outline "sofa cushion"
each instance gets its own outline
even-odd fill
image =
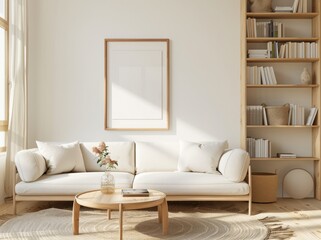
[[[171,141],[169,142],[136,142],[136,173],[150,172],[157,171],[177,171],[177,166],[179,151],[179,141]]]
[[[250,163],[250,159],[249,154],[245,151],[241,149],[231,149],[233,150],[229,150],[223,154],[219,162],[218,170],[222,173],[222,175],[229,179],[230,180],[235,182],[239,182],[243,181],[247,173],[248,168]]]
[[[248,184],[244,182],[236,183],[229,180],[217,172],[213,174],[204,173],[184,172],[147,172],[136,175],[133,184],[133,188],[144,188],[157,190],[165,193],[168,195],[245,195],[249,193],[249,188]]]
[[[93,190],[100,189],[100,180],[103,173],[101,172],[83,172],[79,173],[67,173],[56,175],[48,175],[46,174],[42,176],[36,181],[28,183],[24,182],[19,182],[15,188],[16,194],[21,195],[54,195],[61,196],[74,195],[81,192]],[[115,178],[115,188],[131,188],[134,177],[134,175],[129,173],[121,172],[114,172],[112,173]]]
[[[134,163],[135,165],[134,154],[134,142],[105,142],[109,149],[110,154],[110,158],[118,161],[118,166],[111,171],[116,172],[123,172],[134,173],[135,169]],[[99,145],[99,142],[85,142],[80,144],[81,151],[83,156],[85,165],[86,171],[94,172],[99,171],[105,171],[104,166],[100,167],[97,163],[97,157],[92,150],[92,148]]]
[[[180,154],[178,162],[178,171],[188,171],[199,172],[212,173],[216,171],[220,157],[224,151],[228,146],[227,141],[217,141],[205,143],[201,144],[202,143],[197,143],[184,141],[180,141]]]
[[[80,148],[79,143],[75,142],[64,144],[58,145],[51,143],[36,141],[39,151],[43,156],[46,160],[48,171],[47,169],[47,174],[51,175],[56,174],[67,172],[81,172],[85,171],[85,167],[82,154]]]
[[[26,150],[23,150],[18,152],[15,156],[15,163],[20,177],[22,181],[29,182],[31,182],[36,180],[45,173],[47,169],[45,160],[41,154],[39,153],[38,149],[30,149]]]

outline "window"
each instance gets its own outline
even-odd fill
[[[7,20],[8,12],[8,0],[0,0],[0,152],[6,151],[6,133],[8,129],[8,18]]]

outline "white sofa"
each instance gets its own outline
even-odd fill
[[[185,172],[177,171],[178,161],[180,153],[180,149],[179,142],[107,142],[111,154],[111,158],[117,160],[119,165],[113,172],[115,179],[115,184],[117,188],[144,188],[157,190],[167,193],[167,201],[248,201],[249,205],[249,214],[251,214],[251,173],[249,163],[249,157],[246,152],[240,149],[235,149],[227,151],[221,156],[218,165],[218,171],[213,173],[189,172]],[[98,145],[98,142],[85,142],[80,144],[81,153],[83,158],[85,170],[84,172],[70,172],[50,175],[46,174],[47,168],[46,159],[40,154],[38,149],[31,149],[20,151],[16,156],[15,160],[18,177],[13,178],[15,183],[13,203],[15,212],[17,201],[72,201],[77,193],[100,188],[100,179],[104,170],[96,162],[96,157],[92,151],[92,147]],[[244,180],[247,174],[247,181]]]

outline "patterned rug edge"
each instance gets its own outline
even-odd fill
[[[258,220],[264,224],[264,226],[268,228],[268,234],[266,238],[266,240],[283,240],[292,238],[294,235],[294,231],[288,226],[284,226],[280,220],[279,220],[275,217],[264,217],[266,218],[258,219]]]

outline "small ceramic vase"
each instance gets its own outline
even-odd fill
[[[302,85],[303,84],[311,84],[311,77],[308,71],[307,72],[307,68],[304,68],[302,72],[300,77]]]

